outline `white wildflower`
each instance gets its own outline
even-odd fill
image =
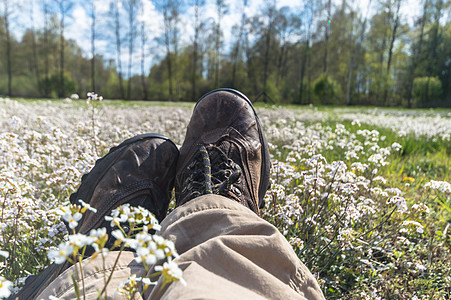
[[[73,229],[77,227],[78,225],[78,221],[82,218],[82,214],[78,212],[77,212],[74,214],[68,212],[63,215],[63,219],[69,224],[69,228]]]
[[[166,281],[172,282],[173,281],[179,281],[184,285],[186,286],[186,281],[182,278],[183,272],[175,262],[170,260],[170,261],[166,262],[159,266],[155,266],[155,271],[160,272],[161,272]]]
[[[4,277],[0,276],[0,298],[5,298],[9,297],[11,293],[11,289],[13,285],[13,283],[12,282],[5,279]]]
[[[394,151],[399,151],[403,148],[402,147],[399,143],[395,142],[391,145],[391,146]]]
[[[65,243],[63,243],[58,246],[58,249],[54,250],[49,250],[48,255],[47,255],[50,260],[54,260],[56,264],[61,264],[66,261],[66,258],[73,254],[74,248],[71,244]]]
[[[82,212],[86,212],[84,211],[89,210],[95,213],[97,213],[97,209],[94,208],[89,204],[85,202],[81,199],[78,200],[78,201],[82,206],[83,207]]]
[[[433,180],[425,184],[425,187],[430,189],[438,191],[444,194],[451,194],[451,184],[445,181],[439,181]]]
[[[426,270],[428,269],[423,265],[420,263],[416,263],[415,267],[421,272],[425,271]]]
[[[4,256],[2,257],[7,258],[9,257],[9,252],[1,250],[0,251],[0,256]]]

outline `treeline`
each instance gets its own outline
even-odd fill
[[[66,23],[76,1],[60,0],[36,2],[34,6],[19,9],[14,0],[2,0],[0,11],[0,95],[31,97],[66,97],[74,93],[84,96],[87,91],[94,90],[106,98],[183,101],[194,101],[203,93],[218,87],[233,87],[243,91],[254,99],[273,103],[371,105],[418,107],[451,106],[451,41],[450,2],[445,0],[421,0],[418,15],[410,21],[402,11],[410,3],[406,0],[372,0],[369,8],[357,9],[357,1],[299,0],[299,8],[278,7],[275,0],[268,0],[251,15],[248,0],[243,0],[240,7],[232,7],[223,0],[215,0],[215,15],[205,15],[205,0],[161,0],[152,2],[162,19],[160,26],[162,34],[153,40],[149,38],[152,28],[147,28],[145,21],[144,0],[109,0],[109,13],[99,14],[96,10],[97,0],[87,0],[86,10],[90,16],[90,32],[85,41],[91,45],[90,55],[84,54],[75,42],[66,38]],[[11,25],[19,14],[26,15],[30,10],[31,25],[19,41],[11,34]],[[99,37],[108,41],[116,59],[107,59],[95,48]],[[231,9],[238,9],[240,13],[230,33],[225,36],[224,20],[232,13]],[[45,24],[34,25],[33,10],[40,10]],[[145,67],[151,59],[155,62],[150,70]],[[181,20],[190,12],[188,25]]]

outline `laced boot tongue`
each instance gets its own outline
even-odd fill
[[[242,178],[243,174],[242,167],[233,160],[235,159],[240,160],[232,155],[239,155],[238,152],[233,150],[234,144],[227,141],[209,145],[197,144],[198,151],[190,165],[187,168],[187,174],[182,192],[184,195],[180,204],[182,204],[201,195],[212,194],[222,195],[241,203],[257,213],[257,208],[252,201],[250,195],[246,193],[247,189],[243,187],[244,181]]]
[[[218,146],[220,147],[212,146],[209,148],[209,152],[211,167],[211,175],[213,186],[213,190],[215,194],[219,194],[229,196],[228,192],[231,190],[234,192],[233,185],[240,182],[242,171],[241,167],[237,164],[225,154],[224,147]]]

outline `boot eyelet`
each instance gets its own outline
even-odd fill
[[[234,194],[239,197],[240,195],[241,197],[241,192],[237,187],[233,186],[232,187],[231,189]]]

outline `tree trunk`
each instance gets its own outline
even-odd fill
[[[115,27],[116,47],[116,52],[118,68],[119,85],[120,91],[121,99],[125,99],[124,89],[123,84],[122,65],[121,60],[121,47],[120,28],[119,11],[118,0],[116,0],[115,3]]]
[[[393,26],[392,33],[389,50],[388,57],[386,73],[385,79],[384,90],[384,96],[383,101],[384,105],[387,105],[388,91],[388,79],[390,75],[390,70],[393,52],[394,45],[395,43],[397,30],[399,25],[399,12],[400,8],[401,0],[397,0],[397,5],[394,24]]]
[[[267,83],[268,79],[270,54],[271,40],[271,36],[273,28],[273,25],[274,19],[272,10],[274,10],[276,4],[274,0],[272,6],[267,9],[269,9],[268,14],[269,19],[265,42],[264,66],[263,83],[263,102],[268,102]]]
[[[236,76],[237,66],[239,59],[241,44],[243,38],[245,22],[246,22],[246,17],[245,10],[247,6],[247,0],[243,0],[243,7],[240,26],[238,37],[238,39],[232,53],[232,73],[231,86],[235,88],[236,82]]]
[[[304,93],[305,93],[304,89],[305,85],[304,86],[304,81],[306,70],[308,70],[309,62],[310,41],[311,37],[311,30],[313,23],[313,19],[315,11],[314,5],[315,1],[309,1],[310,16],[307,29],[307,38],[305,41],[305,45],[302,54],[302,61],[300,78],[299,89],[299,104],[305,104],[310,103],[309,89],[310,83],[310,73],[308,73],[308,83],[307,90],[308,94],[307,97],[307,101],[304,101]]]
[[[437,0],[439,1],[435,2],[436,8],[434,18],[434,22],[433,26],[431,30],[432,42],[431,48],[428,58],[429,63],[427,67],[427,74],[428,78],[426,87],[425,100],[426,106],[430,101],[429,93],[430,81],[431,76],[437,73],[436,70],[438,62],[438,56],[437,52],[438,44],[439,33],[441,13],[443,4],[442,0]]]
[[[222,0],[216,0],[218,21],[215,30],[216,28],[215,37],[215,58],[214,75],[215,87],[218,88],[220,87],[219,80],[220,80],[219,75],[220,64],[221,52],[221,25],[223,13],[224,1]]]
[[[34,21],[34,3],[32,0],[30,4],[31,6],[31,12],[30,17],[32,29],[32,42],[33,62],[33,66],[35,73],[37,86],[39,87],[40,85],[40,74],[39,70],[37,52],[36,33]]]
[[[330,25],[329,21],[331,17],[331,0],[328,0],[327,10],[328,14],[328,18],[329,18],[326,24],[325,33],[325,45],[324,66],[324,72],[326,77],[325,82],[325,90],[324,95],[323,104],[328,103],[329,103],[329,94],[328,92],[329,88],[333,88],[329,86],[329,56],[328,58],[329,52],[329,41]]]
[[[371,4],[371,0],[370,0],[368,4],[366,12],[365,17],[362,24],[361,29],[357,43],[357,45],[355,45],[353,54],[350,61],[350,65],[349,69],[347,86],[346,97],[346,105],[351,105],[351,92],[352,76],[354,69],[356,61],[356,59],[360,51],[361,46],[363,43],[365,36],[366,26],[368,18],[368,16]]]
[[[282,44],[280,48],[280,54],[278,58],[277,69],[276,86],[278,86],[282,76],[283,70],[283,66],[285,58],[286,50],[286,37],[283,37],[282,42]]]
[[[305,71],[307,62],[307,51],[309,51],[309,40],[306,40],[304,47],[301,47],[301,49],[303,48],[301,64],[300,82],[299,85],[299,96],[298,100],[299,104],[303,104],[304,84]]]
[[[407,98],[407,104],[409,108],[412,106],[412,96],[413,82],[415,78],[415,72],[418,64],[418,60],[419,60],[422,54],[422,47],[424,35],[424,30],[426,22],[426,15],[428,7],[429,1],[430,0],[426,0],[424,1],[423,10],[423,14],[420,23],[420,34],[419,41],[417,47],[414,48],[412,58],[412,64],[410,68],[408,83]]]
[[[49,87],[49,36],[48,38],[49,32],[48,17],[49,13],[47,4],[44,4],[44,18],[45,22],[44,29],[44,45],[45,43],[44,52],[44,71],[45,75],[44,90],[44,95],[45,97],[49,97],[50,92]]]
[[[172,99],[173,93],[173,83],[172,64],[172,60],[170,48],[169,33],[168,33],[166,34],[165,34],[166,54],[166,59],[168,72],[169,90],[169,94],[171,97]]]
[[[148,101],[148,96],[146,79],[145,72],[145,51],[146,41],[147,39],[145,29],[145,25],[144,21],[141,21],[141,83],[143,95],[143,99]],[[142,16],[144,16],[144,7],[142,4]]]
[[[8,5],[8,0],[4,0],[4,18],[6,38],[6,50],[7,62],[8,84],[8,96],[11,97],[12,95],[12,68],[11,49],[11,40],[10,36],[9,19],[9,15],[10,13]]]
[[[64,44],[64,40],[65,20],[65,11],[63,5],[63,0],[61,0],[60,5],[61,18],[60,25],[60,77],[60,84],[59,95],[57,95],[61,98],[65,97],[65,91],[64,72],[64,59],[65,61],[64,52],[64,48],[65,50]]]
[[[173,44],[174,52],[173,50],[174,57],[172,63],[173,73],[173,77],[175,81],[175,96],[178,101],[180,98],[180,81],[178,69],[178,48],[179,44],[178,27],[180,7],[181,3],[177,1],[172,0],[172,6],[171,11],[172,9],[172,14],[173,40]]]
[[[199,4],[198,0],[196,0],[195,4],[194,23],[194,37],[193,46],[192,67],[191,81],[192,85],[191,98],[192,100],[196,99],[196,92],[197,94],[196,87],[197,66],[198,54],[198,43],[200,27],[199,20]]]
[[[131,71],[132,69],[133,47],[135,31],[135,26],[134,21],[136,17],[135,12],[135,8],[136,2],[133,0],[129,0],[128,4],[129,26],[129,52],[128,57],[129,55],[128,67],[128,71],[127,92],[127,100],[129,100],[131,96],[131,86],[132,76]]]
[[[94,1],[96,0],[91,0],[91,17],[92,21],[91,26],[91,53],[92,57],[91,62],[91,91],[95,92],[96,90],[95,77],[95,40],[96,36],[95,25],[96,21],[95,10],[95,5]]]

